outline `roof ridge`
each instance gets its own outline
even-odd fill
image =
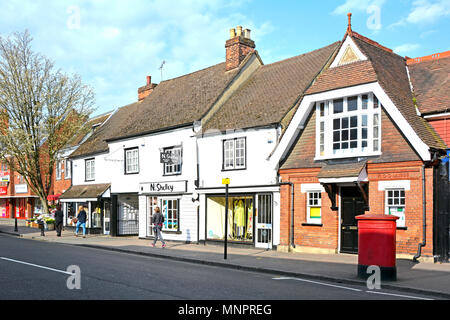
[[[367,43],[385,51],[395,54],[392,49],[388,48],[373,40],[358,33],[354,31],[352,31],[351,37],[353,37],[353,36]]]
[[[425,56],[414,58],[405,57],[407,60],[407,65],[417,64],[420,63],[430,61],[437,60],[450,57],[450,50],[449,50],[447,51],[446,51]]]
[[[271,66],[291,60],[304,56],[311,54],[318,51],[326,49],[332,46],[342,42],[338,40],[338,41],[333,42],[333,43],[328,45],[311,51],[304,53],[291,57],[278,61],[274,62],[270,64],[266,64],[261,67],[266,67]]]
[[[190,76],[197,73],[204,71],[208,69],[216,67],[222,64],[225,64],[225,62],[221,62],[216,64],[215,64],[208,67],[203,68],[195,71],[178,76],[173,78],[161,81],[160,84],[163,83],[169,82],[175,80],[185,77]]]

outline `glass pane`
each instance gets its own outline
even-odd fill
[[[342,127],[343,129],[348,128],[349,120],[348,118],[343,118],[342,121]]]
[[[358,97],[350,97],[347,100],[347,102],[348,112],[357,110],[358,106]]]
[[[340,131],[334,131],[333,136],[333,141],[335,142],[340,141]]]
[[[367,109],[368,105],[368,95],[363,95],[362,98],[362,109]]]
[[[356,141],[352,141],[350,144],[350,148],[357,148],[357,142]]]
[[[334,119],[333,122],[333,129],[335,130],[340,129],[340,119]]]
[[[343,130],[342,133],[342,140],[348,140],[349,134],[349,130]]]
[[[354,116],[350,118],[350,127],[355,128],[353,127],[357,127],[358,123],[358,119],[357,116]]]
[[[352,140],[356,140],[357,138],[357,129],[351,129],[350,132],[350,139]]]
[[[365,127],[367,126],[367,115],[362,115],[362,126]]]
[[[340,148],[340,144],[339,143],[335,143],[334,145],[333,143],[333,150],[339,150]]]
[[[346,142],[344,143],[342,143],[342,149],[348,149],[348,143]]]
[[[374,102],[374,108],[378,108],[379,104],[378,98],[374,95],[373,94]]]
[[[338,99],[333,101],[333,107],[335,115],[337,113],[342,113],[343,111],[343,99]]]
[[[363,128],[362,131],[362,139],[367,139],[367,128]]]

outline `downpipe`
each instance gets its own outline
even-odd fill
[[[278,184],[283,185],[289,185],[291,190],[291,202],[290,207],[291,211],[290,232],[290,240],[289,247],[291,246],[294,248],[296,248],[294,238],[294,184],[291,182],[281,182]]]
[[[413,258],[413,262],[418,262],[418,258],[421,257],[422,253],[422,248],[426,246],[427,242],[426,241],[426,184],[425,169],[427,166],[426,162],[422,166],[422,205],[423,209],[422,220],[422,229],[423,233],[422,238],[422,242],[418,244],[418,249],[417,253]],[[436,151],[433,155],[432,162],[428,165],[434,166],[438,163],[439,163],[437,152]]]
[[[422,228],[423,233],[422,238],[423,236],[422,242],[418,244],[418,249],[417,253],[413,258],[413,262],[418,262],[418,258],[422,255],[421,251],[424,246],[426,246],[426,187],[425,185],[426,181],[425,174],[425,170],[426,164],[422,164],[422,199],[423,215],[422,220],[423,218],[423,224]]]

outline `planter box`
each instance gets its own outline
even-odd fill
[[[47,229],[45,230],[50,231],[55,230],[55,224],[47,224]]]

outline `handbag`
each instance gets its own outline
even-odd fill
[[[72,223],[77,223],[78,221],[78,219],[77,218],[73,218],[72,221]]]

